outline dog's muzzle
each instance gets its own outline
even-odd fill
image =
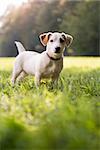
[[[56,47],[55,49],[55,53],[60,53],[60,49],[62,49],[60,47]]]

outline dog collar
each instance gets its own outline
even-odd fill
[[[52,60],[55,60],[56,61],[61,59],[63,57],[58,58],[54,58],[48,55],[50,54],[46,53],[48,57]]]

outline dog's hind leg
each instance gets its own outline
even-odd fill
[[[18,81],[20,81],[24,79],[27,75],[23,70],[18,77],[17,80]]]
[[[20,67],[18,67],[15,65],[13,70],[11,82],[12,82],[12,85],[14,85],[18,76],[19,76],[22,71],[22,68]]]

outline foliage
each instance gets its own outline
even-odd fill
[[[72,49],[69,49],[67,53],[69,55],[99,55],[99,2],[97,1],[77,1],[55,0],[49,1],[41,0],[31,0],[25,4],[17,8],[8,10],[4,17],[3,18],[3,24],[1,28],[0,29],[0,56],[14,56],[18,53],[15,47],[14,42],[16,40],[20,41],[25,45],[26,49],[34,49],[37,51],[42,52],[44,49],[40,43],[38,37],[41,33],[49,31],[62,31],[73,35],[74,37],[74,41],[72,47]]]
[[[90,1],[86,2],[82,1],[84,2],[80,2],[74,10],[73,8],[73,12],[71,11],[70,10],[69,14],[65,12],[62,24],[61,25],[61,29],[72,34],[74,37],[74,41],[73,48],[75,48],[76,54],[81,55],[99,55],[99,1]],[[69,16],[70,16],[70,20],[69,21]],[[66,21],[67,19],[68,21]]]
[[[12,65],[7,66],[5,59],[4,60],[5,72],[1,67],[0,76],[0,149],[4,150],[7,149],[51,149],[68,149],[75,150],[73,149],[82,150],[84,149],[89,150],[95,150],[99,149],[99,128],[100,124],[99,119],[100,112],[99,108],[100,88],[100,69],[97,63],[100,63],[100,59],[92,58],[74,58],[65,58],[64,70],[62,71],[60,79],[57,87],[53,87],[50,81],[44,81],[39,89],[36,89],[34,84],[33,77],[28,77],[20,83],[16,83],[15,87],[12,87],[10,82]],[[12,64],[13,59],[7,61]],[[96,62],[94,68],[93,67],[93,62]],[[88,67],[88,62],[92,61],[89,64],[89,69]],[[77,67],[73,66],[77,63]],[[82,61],[82,66],[80,65]],[[3,65],[3,58],[2,63]],[[80,63],[77,62],[80,61]]]

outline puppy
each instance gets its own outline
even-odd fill
[[[44,33],[39,36],[40,38],[40,40],[44,47],[45,45],[46,47],[46,51],[42,52],[41,54],[36,52],[30,51],[26,51],[22,44],[19,42],[14,41],[18,49],[19,54],[16,58],[13,69],[12,80],[12,84],[14,85],[17,78],[19,78],[19,80],[23,78],[27,75],[34,75],[35,77],[35,83],[36,87],[38,87],[42,78],[51,78],[53,82],[57,82],[58,78],[63,67],[63,52],[65,47],[69,47],[71,44],[73,40],[73,38],[71,35],[63,33],[53,32],[55,33],[49,32],[48,33]]]

